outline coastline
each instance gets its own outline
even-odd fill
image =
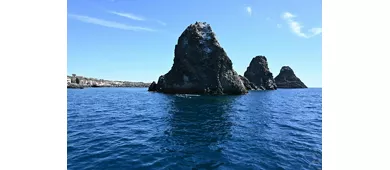
[[[120,88],[127,87],[138,88],[136,87],[142,88],[149,87],[151,83],[138,82],[124,81],[107,80],[101,79],[78,76],[76,74],[72,74],[72,76],[67,75],[67,88],[75,89],[94,88],[108,88],[106,87],[113,88]]]
[[[77,89],[92,88],[149,88],[145,86],[80,86],[74,87],[76,86],[67,85],[67,89]]]

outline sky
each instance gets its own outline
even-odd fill
[[[260,55],[266,56],[270,70],[276,78],[281,68],[286,65],[291,67],[299,78],[309,87],[322,87],[322,0],[199,0],[195,1],[171,0],[68,0],[67,19],[67,75],[75,74],[83,76],[113,80],[141,81],[146,82],[157,81],[159,76],[168,72],[173,64],[174,48],[181,33],[190,25],[198,21],[207,22],[215,33],[219,42],[233,62],[233,68],[238,74],[243,75],[253,57]]]

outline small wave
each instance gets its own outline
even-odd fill
[[[177,94],[174,96],[178,97],[189,98],[194,97],[198,97],[201,95],[193,94]]]

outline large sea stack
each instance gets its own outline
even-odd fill
[[[277,83],[278,88],[307,88],[307,86],[297,77],[296,76],[293,70],[288,66],[283,66],[280,71],[279,75],[275,77],[276,85]]]
[[[149,89],[156,89],[157,92],[176,94],[210,94],[215,95],[230,94],[235,95],[248,93],[238,74],[233,70],[232,63],[226,53],[217,40],[215,34],[208,23],[202,22],[196,22],[196,23],[189,25],[181,35],[175,48],[173,65],[170,71],[164,75],[160,76],[156,86]]]
[[[251,60],[250,64],[244,74],[244,75],[248,80],[254,84],[260,89],[270,90],[274,90],[277,89],[277,88],[273,75],[269,70],[267,60],[265,56],[256,56]]]

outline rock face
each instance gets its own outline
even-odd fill
[[[288,66],[283,66],[280,71],[279,75],[275,77],[276,85],[277,83],[278,88],[307,88],[307,86],[297,77],[296,76],[293,70]]]
[[[224,50],[220,45],[215,36],[209,24],[202,22],[197,22],[187,27],[181,35],[175,48],[175,52],[174,63],[170,71],[166,74],[160,77],[156,86],[156,91],[165,93],[184,94],[212,94],[216,95],[225,94],[243,94],[248,93],[238,74],[233,70],[231,61]]]
[[[250,64],[244,74],[244,75],[247,79],[258,87],[258,88],[268,90],[273,90],[277,89],[277,88],[273,75],[269,70],[267,60],[265,56],[256,56],[251,60]]]
[[[260,88],[258,87],[253,83],[249,81],[246,77],[239,75],[241,80],[242,80],[243,83],[247,90],[264,90],[261,86]]]
[[[69,83],[67,86],[67,88],[78,89],[82,89],[85,88],[81,85],[73,83]]]

